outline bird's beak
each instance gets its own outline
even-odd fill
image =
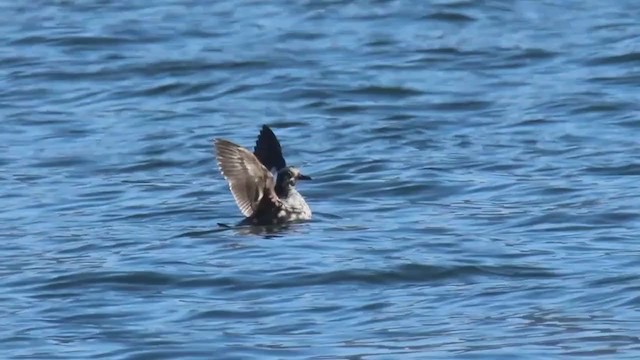
[[[298,176],[298,180],[312,180],[312,178],[311,177],[306,175],[301,174]]]

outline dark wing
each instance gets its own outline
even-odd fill
[[[267,125],[263,125],[255,145],[254,154],[259,161],[270,171],[274,168],[278,171],[286,166],[286,162],[282,154],[281,145],[273,132]]]
[[[252,153],[238,145],[223,139],[215,139],[216,155],[219,167],[223,175],[228,182],[231,191],[238,206],[243,214],[247,217],[253,215],[256,211],[258,206],[263,198],[275,203],[277,199],[274,188],[274,180],[273,176],[260,162]]]

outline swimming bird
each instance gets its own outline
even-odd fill
[[[273,132],[267,125],[263,125],[253,152],[227,140],[219,139],[214,140],[217,162],[221,172],[227,181],[232,194],[242,214],[246,217],[240,224],[245,225],[262,225],[283,224],[289,222],[303,220],[310,220],[312,215],[310,208],[304,199],[296,189],[297,180],[311,180],[311,177],[302,174],[298,168],[287,165],[282,153],[281,145]]]

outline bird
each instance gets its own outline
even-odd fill
[[[256,142],[253,153],[239,145],[227,140],[219,138],[214,139],[214,144],[218,166],[228,185],[238,207],[245,218],[237,225],[279,225],[292,222],[310,220],[312,216],[311,209],[302,196],[296,189],[296,185],[299,180],[311,180],[310,176],[304,175],[296,166],[288,166],[282,154],[282,148],[276,136],[268,125],[263,125]]]

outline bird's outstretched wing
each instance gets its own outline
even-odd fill
[[[263,126],[256,142],[254,153],[255,157],[270,171],[278,171],[286,166],[286,162],[282,154],[281,146],[277,138],[271,129],[266,125]]]
[[[272,174],[258,159],[254,154],[238,145],[223,139],[215,139],[215,143],[217,161],[221,172],[228,182],[231,191],[238,206],[243,214],[247,217],[252,216],[258,209],[258,205],[266,201],[274,203],[278,201],[274,191],[275,182]]]

